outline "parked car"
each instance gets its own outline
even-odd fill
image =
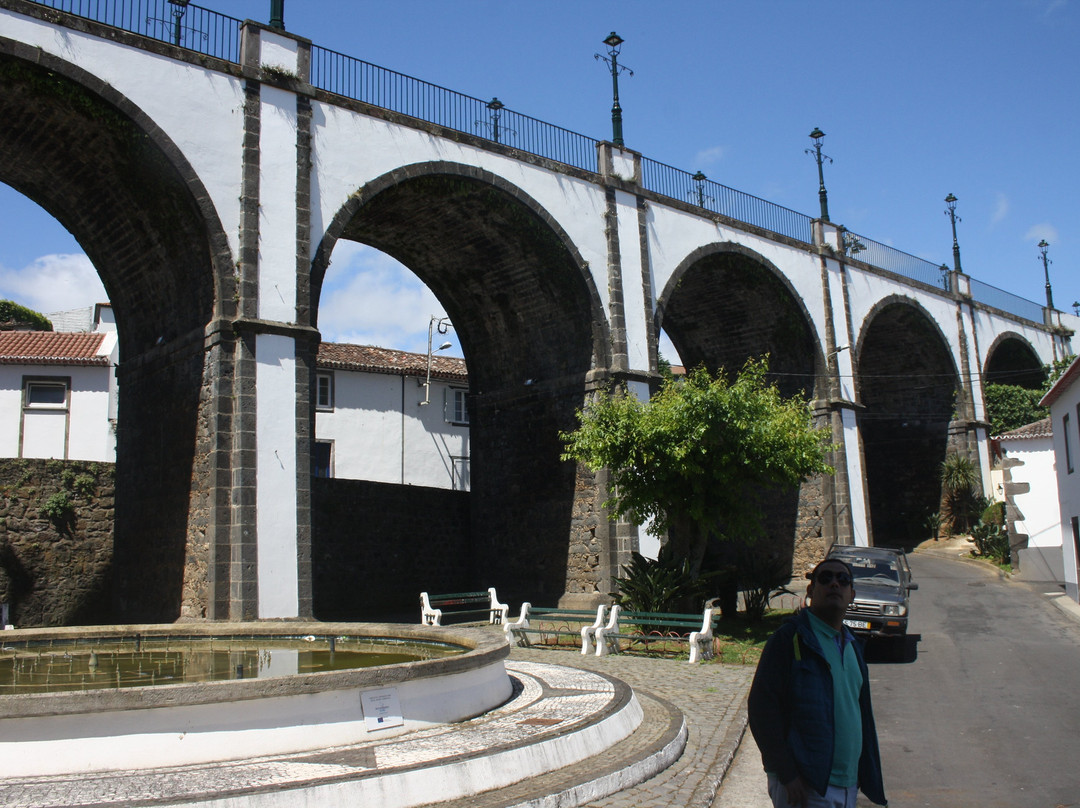
[[[918,584],[913,581],[906,554],[903,550],[880,547],[860,547],[848,545],[833,545],[827,553],[827,558],[836,558],[845,562],[853,569],[855,597],[843,621],[856,635],[864,637],[893,638],[900,644],[905,643],[909,616],[909,592],[918,588]]]

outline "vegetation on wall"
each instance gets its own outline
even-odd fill
[[[991,434],[997,436],[1031,423],[1041,420],[1049,416],[1049,410],[1039,406],[1039,402],[1071,363],[1074,357],[1069,357],[1057,360],[1044,368],[1046,380],[1040,388],[1030,389],[1017,385],[990,383],[984,384],[984,400],[988,419],[991,425]]]
[[[53,324],[44,315],[10,300],[0,300],[0,330],[6,330],[14,326],[27,326],[36,331],[53,331]]]

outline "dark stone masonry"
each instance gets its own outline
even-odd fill
[[[114,468],[113,464],[29,459],[0,459],[0,602],[9,604],[9,620],[19,627],[84,625],[109,622],[111,611],[114,507]]]

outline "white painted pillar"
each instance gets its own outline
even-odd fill
[[[299,611],[296,420],[297,348],[294,337],[279,333],[259,333],[256,338],[256,471],[258,616],[262,619],[298,617]],[[263,84],[260,93],[259,174],[258,319],[271,323],[296,324],[297,222],[297,98],[293,92]],[[299,76],[298,42],[260,28],[259,67]]]

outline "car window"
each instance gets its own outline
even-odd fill
[[[900,570],[897,562],[879,561],[866,558],[850,558],[848,560],[856,580],[866,580],[875,579],[880,582],[900,583]]]

